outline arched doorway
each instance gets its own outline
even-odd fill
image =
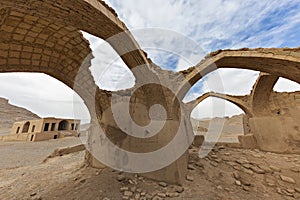
[[[211,142],[239,143],[238,137],[245,134],[244,127],[244,117],[247,116],[244,110],[237,105],[227,100],[216,97],[207,97],[196,106],[191,113],[190,117],[194,132],[195,135],[203,135],[206,141]]]
[[[23,127],[22,132],[23,133],[27,133],[29,129],[30,123],[31,122],[26,122]]]
[[[68,130],[68,126],[69,124],[67,120],[64,120],[60,122],[58,128],[58,130]]]

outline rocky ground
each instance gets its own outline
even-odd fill
[[[0,199],[91,199],[108,200],[131,199],[152,199],[156,200],[165,199],[172,199],[176,200],[183,199],[195,199],[195,200],[206,199],[300,199],[300,155],[291,155],[268,153],[257,150],[244,150],[218,146],[203,159],[198,158],[198,149],[194,147],[188,150],[190,154],[189,167],[189,173],[184,184],[180,186],[171,185],[163,182],[157,182],[135,175],[122,173],[108,168],[102,169],[95,169],[87,167],[83,164],[84,151],[48,159],[47,162],[35,162],[33,157],[33,163],[14,168],[4,168],[0,169]],[[27,148],[22,152],[24,156],[35,150],[35,147],[33,145],[33,149]],[[0,162],[5,162],[8,160],[1,159]],[[57,140],[53,142],[62,142]],[[31,143],[39,145],[38,143]]]

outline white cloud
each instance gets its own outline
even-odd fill
[[[300,91],[300,84],[297,83],[284,78],[279,78],[279,80],[277,82],[274,87],[274,91],[281,92],[289,92]]]
[[[210,75],[204,78],[203,82],[199,87],[199,92],[194,88],[192,92],[187,95],[184,100],[186,102],[193,100],[205,93],[212,91],[225,94],[238,95],[244,95],[249,94],[257,78],[259,73],[255,71],[244,70],[236,69],[218,69]],[[192,117],[197,118],[209,118],[216,117],[237,115],[243,113],[243,111],[235,105],[231,103],[221,99],[213,98],[208,98],[203,101],[194,109],[192,113]],[[275,85],[273,90],[279,92],[289,92],[300,91],[300,84],[297,83],[284,78],[280,78]],[[221,86],[215,83],[222,81],[223,85]],[[208,87],[211,85],[213,87]]]
[[[249,70],[228,68],[230,69],[218,69],[209,74],[202,78],[201,82],[199,82],[191,88],[191,92],[185,97],[184,101],[186,102],[192,100],[201,95],[207,92],[215,92],[224,94],[237,95],[245,95],[249,94],[260,72]]]
[[[244,113],[240,108],[232,103],[228,102],[228,101],[212,97],[209,97],[201,102],[192,112],[191,115],[192,118],[197,119],[209,118],[220,117],[236,115]]]
[[[90,69],[93,77],[97,85],[102,89],[114,91],[129,88],[134,85],[135,79],[132,73],[125,64],[120,57],[115,51],[108,43],[101,39],[87,33],[83,32],[85,38],[89,40],[91,44],[91,48],[93,52],[94,59],[92,61],[92,65]]]
[[[44,74],[32,73],[0,73],[0,96],[9,99],[10,104],[21,106],[37,114],[42,117],[53,116],[57,117],[70,118],[77,118],[82,119],[84,123],[88,122],[90,117],[88,111],[81,98],[70,88],[61,82],[49,76]]]
[[[211,91],[221,93],[235,95],[245,95],[250,94],[250,92],[259,74],[259,72],[255,71],[240,69],[233,69],[229,68],[231,69],[219,69],[213,72],[209,75],[207,77],[202,88],[203,92],[207,92]],[[222,84],[221,86],[215,85],[215,83],[219,83],[216,81],[218,81]]]
[[[152,32],[145,34],[140,30],[132,31],[137,40],[155,62],[170,69],[181,70],[197,63],[208,52],[221,48],[264,47],[299,46],[300,16],[299,8],[300,0],[288,0],[284,1],[278,0],[213,0],[209,1],[199,0],[154,0],[150,1],[146,0],[109,0],[108,3],[114,8],[121,18],[130,29],[161,28],[172,34],[162,35]],[[71,116],[73,111],[66,102],[73,100],[73,91],[43,75],[34,75],[34,79],[31,75],[0,75],[0,95],[8,98],[15,104],[23,106],[42,115]],[[95,52],[96,57],[93,61],[92,71],[95,79],[100,88],[113,90],[131,87],[134,83],[134,78],[131,73],[110,47],[101,40],[88,34],[83,34],[90,40],[92,48]],[[213,73],[205,78],[201,83],[206,83],[208,87],[202,84],[197,85],[198,89],[189,94],[189,99],[193,99],[204,92],[210,90],[232,94],[240,95],[249,93],[258,73],[228,69],[224,69]],[[299,85],[289,85],[280,81],[274,88],[282,91],[289,90],[299,90]],[[222,80],[223,84],[215,84],[216,80]],[[178,34],[183,37],[178,39]]]
[[[163,1],[157,0],[152,1],[142,0],[137,1],[133,0],[124,0],[122,1],[111,0],[106,1],[115,8],[120,17],[127,25],[130,29],[143,28],[161,28],[176,31],[191,38],[199,43],[208,52],[217,48],[232,48],[244,46],[278,46],[285,42],[285,38],[292,27],[297,28],[299,23],[300,15],[295,8],[300,2],[299,0],[276,1],[272,0],[267,0],[263,1],[257,0],[234,0],[228,1],[218,0],[206,1],[192,0],[188,1],[182,0],[167,0]],[[269,30],[265,28],[275,23],[274,28]],[[137,37],[138,41],[144,38]]]
[[[192,89],[190,93],[185,97],[184,101],[187,102],[197,98],[198,97],[207,92],[216,92],[224,94],[237,95],[245,95],[249,94],[259,74],[259,72],[249,70],[239,69],[219,69],[204,77],[200,84],[195,85]],[[192,117],[197,118],[207,118],[227,116],[237,115],[243,113],[241,109],[235,105],[227,101],[221,99],[215,98],[208,98],[200,103],[192,112]]]
[[[171,0],[161,1],[157,0],[151,1],[142,0],[138,1],[132,0],[124,0],[122,1],[110,0],[107,2],[114,7],[122,20],[127,24],[130,29],[156,27],[175,31],[185,36],[196,43],[202,53],[194,55],[187,51],[188,47],[179,52],[185,56],[180,56],[176,66],[170,66],[178,71],[182,70],[199,62],[207,52],[221,48],[264,47],[299,46],[299,43],[293,43],[289,41],[299,42],[299,37],[293,33],[299,28],[300,14],[299,9],[293,7],[300,5],[300,1],[287,0],[289,1],[269,0],[264,1],[256,0],[240,0],[224,1],[220,0],[204,1],[195,0],[187,1],[181,0],[175,1]],[[193,99],[207,91],[212,91],[237,95],[242,95],[249,94],[259,73],[247,70],[227,69],[220,69],[208,75],[199,83],[193,88],[198,88],[189,93],[185,100],[188,101]],[[150,51],[149,55],[156,63],[165,65],[168,55],[158,51]],[[147,48],[151,43],[143,44],[144,35],[134,34],[137,40],[143,48]],[[167,37],[165,40],[160,39],[158,43],[154,41],[152,47],[159,49],[166,44]],[[239,113],[236,108],[231,106],[227,113]],[[172,43],[168,43],[169,46],[176,46],[176,40]],[[208,104],[203,101],[203,108],[208,108]],[[282,89],[292,88],[297,89],[294,85]]]

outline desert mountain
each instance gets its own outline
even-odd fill
[[[12,126],[15,121],[19,121],[35,119],[39,119],[40,117],[37,115],[23,108],[16,106],[10,104],[7,99],[1,98],[0,99],[0,135],[9,133]]]

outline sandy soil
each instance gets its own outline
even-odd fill
[[[17,160],[22,156],[16,156],[15,162],[1,159],[2,166],[0,170],[0,199],[97,199],[101,200],[138,199],[172,199],[176,200],[183,199],[193,199],[197,200],[204,199],[279,199],[300,199],[300,155],[290,155],[267,153],[256,150],[244,150],[225,147],[217,147],[206,157],[201,160],[198,156],[198,149],[194,148],[190,148],[189,175],[182,187],[160,183],[134,175],[125,174],[106,168],[101,170],[85,167],[83,163],[84,152],[79,152],[49,159],[44,163],[42,163],[31,156],[27,163],[19,167],[12,168],[13,163],[18,164]],[[23,155],[29,154],[43,146],[43,143],[31,143],[23,150]],[[66,140],[62,141],[56,140],[47,144],[49,152],[51,147],[64,145],[77,144],[72,140]],[[40,160],[47,156],[46,150],[39,155]],[[0,144],[1,148],[0,155],[3,156],[3,151],[7,146]],[[21,148],[21,143],[16,144],[10,144]],[[9,161],[10,165],[4,164]]]
[[[39,164],[40,163],[57,148],[76,145],[76,144],[80,144],[83,142],[78,138],[72,137],[68,137],[62,139],[37,142],[34,143],[30,142],[6,142],[0,141],[0,169],[7,168],[14,168],[19,167]]]

